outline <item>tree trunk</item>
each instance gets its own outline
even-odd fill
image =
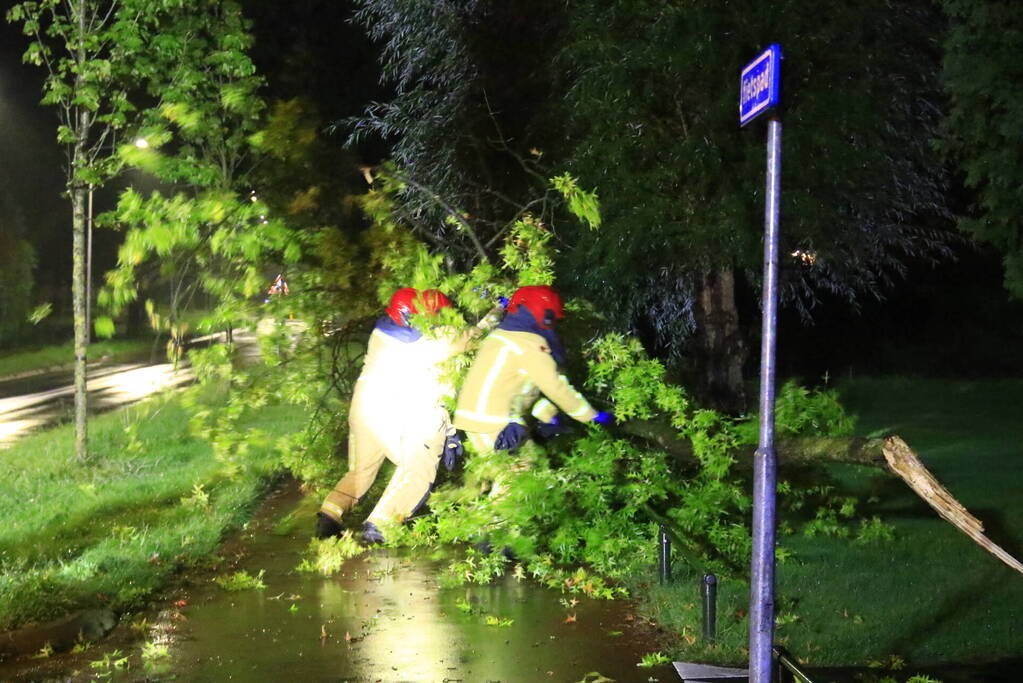
[[[77,186],[72,188],[73,220],[73,275],[72,280],[75,360],[74,369],[74,413],[75,435],[75,458],[81,462],[87,458],[87,388],[86,377],[88,344],[85,299],[85,210],[86,188]]]
[[[746,350],[740,334],[738,312],[736,307],[734,273],[731,268],[722,268],[703,273],[695,308],[696,321],[694,366],[699,375],[699,392],[704,403],[730,414],[742,413],[748,406],[743,381],[742,369],[746,356]]]
[[[73,144],[71,163],[69,168],[73,218],[72,228],[73,234],[73,271],[72,280],[75,362],[74,369],[75,457],[80,463],[88,457],[87,428],[87,364],[88,338],[86,304],[85,256],[86,246],[86,185],[76,176],[86,157],[86,146],[90,130],[90,114],[84,105],[78,104],[75,108],[75,140]],[[77,13],[79,40],[76,50],[76,62],[79,68],[83,68],[86,61],[85,41],[86,29],[86,9],[84,0],[72,7],[72,11]],[[80,82],[76,82],[76,90],[80,93]],[[80,71],[77,80],[82,78]]]
[[[840,462],[887,469],[886,460],[883,450],[886,440],[882,438],[848,437],[803,437],[778,440],[774,445],[780,465],[807,465],[825,462]],[[628,434],[654,444],[673,456],[682,464],[698,465],[698,461],[693,454],[692,444],[686,440],[678,438],[677,431],[667,423],[650,420],[633,420],[620,424],[619,429]],[[740,466],[752,466],[752,456],[756,448],[756,444],[748,444],[731,454]]]

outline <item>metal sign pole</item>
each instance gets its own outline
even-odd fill
[[[781,47],[773,43],[742,70],[740,80],[739,124],[743,127],[763,114],[770,113],[768,125],[767,174],[766,184],[762,324],[759,443],[754,458],[754,475],[749,647],[749,682],[770,683],[772,674],[772,650],[774,630],[774,593],[777,465],[774,444],[775,361],[778,273],[778,242],[781,158],[781,122],[775,110],[780,102],[780,75]]]
[[[772,668],[772,648],[774,628],[774,586],[776,519],[776,488],[777,466],[774,444],[775,361],[777,305],[779,208],[781,161],[781,120],[775,115],[768,120],[768,142],[765,217],[763,312],[762,328],[759,444],[754,459],[754,475],[750,623],[749,680],[753,683],[770,683]]]

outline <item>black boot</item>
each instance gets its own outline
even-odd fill
[[[484,540],[474,544],[472,547],[481,554],[486,555],[491,555],[494,551],[493,546],[489,540]],[[499,553],[508,561],[513,563],[517,561],[517,558],[509,546],[504,546]]]
[[[328,515],[322,512],[317,512],[317,519],[314,534],[315,538],[323,539],[335,536],[339,536],[342,532],[343,528],[341,524]]]

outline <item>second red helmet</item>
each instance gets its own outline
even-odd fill
[[[555,319],[564,319],[564,310],[559,294],[550,286],[540,285],[542,286],[527,286],[519,288],[510,299],[507,310],[511,313],[516,313],[521,305],[529,310],[539,325],[545,329],[549,329]]]
[[[422,301],[425,308],[425,312],[431,313],[435,313],[443,308],[451,306],[451,303],[444,293],[435,289],[430,289],[422,291]]]
[[[441,292],[435,289],[425,290],[421,293],[414,288],[403,288],[396,291],[392,296],[386,311],[389,316],[396,324],[407,327],[409,315],[423,313],[435,313],[440,309],[451,305],[450,300]]]

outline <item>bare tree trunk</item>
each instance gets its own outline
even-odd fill
[[[723,411],[732,414],[744,411],[748,405],[743,381],[742,369],[746,356],[746,350],[741,338],[735,296],[734,272],[730,267],[704,272],[696,302],[695,367],[700,379],[700,394],[706,403]]]
[[[76,133],[69,172],[71,180],[70,184],[73,213],[73,268],[72,281],[75,359],[74,372],[74,389],[75,457],[80,463],[88,457],[87,426],[87,364],[88,338],[86,306],[86,283],[85,279],[86,187],[76,176],[80,165],[84,160],[90,125],[89,113],[83,105],[78,105],[76,111],[77,115],[75,123]],[[79,36],[84,36],[86,31],[85,6],[84,0],[71,10],[77,13]],[[77,47],[77,62],[80,68],[84,64],[86,57],[83,37]]]
[[[87,457],[87,394],[86,371],[88,344],[85,297],[85,188],[76,186],[72,190],[73,218],[73,280],[72,284],[73,296],[74,340],[75,359],[74,370],[74,413],[75,435],[75,456],[78,461],[84,461]]]

